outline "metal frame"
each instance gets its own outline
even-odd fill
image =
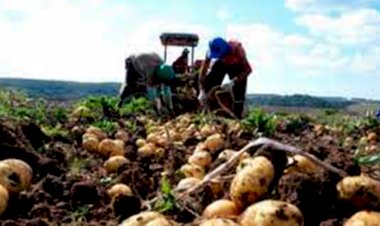
[[[199,36],[195,34],[187,33],[161,33],[160,38],[161,42],[164,47],[164,60],[166,63],[167,57],[167,50],[168,46],[180,46],[191,47],[191,65],[190,69],[193,70],[194,62],[194,54],[195,48],[198,44],[199,40]]]

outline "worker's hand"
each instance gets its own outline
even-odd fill
[[[198,95],[198,99],[202,104],[206,98],[206,94],[204,90],[201,90],[199,96]]]
[[[222,87],[228,89],[228,90],[232,90],[235,84],[236,79],[235,81],[235,79],[230,82],[223,85]]]

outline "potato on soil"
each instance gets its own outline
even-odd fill
[[[185,176],[186,177],[193,177],[201,179],[204,177],[205,173],[204,169],[201,167],[197,165],[191,164],[184,164],[180,169],[180,170]]]
[[[147,212],[142,212],[138,214],[134,215],[123,221],[120,225],[121,226],[151,226],[155,225],[160,226],[170,226],[175,225],[163,215],[157,212],[149,211],[145,211]],[[154,223],[156,224],[151,224]]]
[[[181,190],[185,190],[189,188],[197,185],[201,183],[201,180],[199,178],[193,177],[188,177],[186,178],[185,178],[179,181],[177,185],[176,189]]]
[[[126,158],[123,156],[117,155],[119,156],[112,156],[107,160],[104,162],[103,166],[106,170],[108,174],[109,173],[115,172],[121,167],[124,165],[128,164],[130,161]]]
[[[86,133],[89,134],[94,134],[99,140],[103,140],[103,139],[107,138],[107,136],[100,128],[93,126],[89,126],[89,128],[87,128]]]
[[[20,192],[29,188],[31,184],[33,176],[33,171],[31,167],[25,162],[21,160],[17,159],[6,159],[1,161],[0,162],[0,184],[4,186],[10,193],[16,193]]]
[[[344,226],[380,226],[380,212],[370,211],[361,211],[356,213],[347,220],[344,224]]]
[[[128,142],[129,139],[129,135],[128,134],[125,130],[119,129],[116,133],[115,135],[115,139],[117,139],[121,140],[125,142]]]
[[[377,134],[374,132],[370,132],[367,136],[368,141],[372,142],[376,142],[377,140]]]
[[[318,171],[320,168],[310,160],[307,158],[301,155],[296,155],[291,159],[294,161],[289,164],[293,164],[290,167],[285,170],[286,175],[288,173],[297,172],[312,173]]]
[[[98,148],[100,153],[106,156],[124,155],[125,154],[124,147],[124,142],[123,142],[120,140],[114,140],[107,138],[105,139],[104,139],[99,143],[99,147]]]
[[[338,192],[338,196],[340,199],[349,201],[355,206],[359,208],[374,207],[378,207],[380,204],[380,182],[376,180],[364,175],[358,176],[348,176],[344,178],[338,183],[336,187]]]
[[[239,224],[230,219],[217,218],[215,219],[209,219],[201,222],[199,226],[239,226]]]
[[[221,134],[215,134],[208,137],[207,138],[204,142],[205,148],[212,153],[218,150],[223,148],[225,144],[225,142]]]
[[[263,200],[252,205],[247,208],[242,214],[240,218],[239,222],[241,226],[250,226],[254,225],[267,226],[304,226],[304,221],[303,214],[296,206],[289,203],[277,200]]]
[[[137,150],[138,155],[142,157],[146,157],[149,156],[154,155],[156,154],[155,149],[156,149],[155,145],[151,143],[148,143],[144,145]]]
[[[267,158],[260,156],[253,158],[251,164],[238,171],[236,175],[233,179],[230,186],[230,197],[233,202],[235,202],[238,208],[244,208],[248,206],[262,198],[268,192],[268,188],[273,180],[275,172],[274,168],[272,164]]]
[[[86,151],[93,152],[98,152],[99,144],[99,139],[97,137],[93,136],[90,136],[85,139],[83,139],[82,144],[82,148],[86,150]]]
[[[7,189],[4,186],[0,185],[0,216],[4,213],[8,206],[9,197],[9,193]]]
[[[147,143],[145,139],[140,138],[136,140],[136,145],[137,147],[141,147],[145,145]]]
[[[203,168],[208,168],[210,165],[212,161],[212,158],[209,152],[205,151],[200,151],[193,153],[189,158],[189,160],[188,160],[190,164],[193,164],[201,166]]]
[[[213,127],[210,125],[204,125],[200,130],[200,134],[202,137],[206,137],[210,136],[215,133],[216,133],[216,131],[215,127]]]
[[[107,194],[112,198],[113,198],[120,195],[128,196],[132,196],[133,194],[133,193],[130,187],[124,184],[120,183],[113,185],[112,187],[107,190]]]
[[[230,200],[225,199],[221,199],[215,201],[207,206],[204,210],[202,216],[204,218],[210,219],[211,218],[228,218],[235,217],[239,215],[239,211],[235,203]]]

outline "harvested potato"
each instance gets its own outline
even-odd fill
[[[338,192],[338,195],[340,199],[349,201],[355,206],[359,208],[363,208],[371,206],[378,207],[380,200],[380,182],[376,180],[364,175],[358,176],[348,176],[344,178],[338,183],[336,187]]]
[[[180,169],[180,170],[185,176],[186,177],[195,177],[201,179],[204,177],[205,173],[203,168],[197,165],[191,164],[184,164]]]
[[[369,141],[368,141],[367,137],[364,136],[360,138],[362,139],[359,140],[359,144],[360,146],[364,146],[368,144]]]
[[[98,148],[100,153],[106,156],[124,155],[125,153],[124,149],[124,145],[122,141],[120,140],[114,140],[107,138],[105,139],[104,139],[99,143],[99,147]]]
[[[223,148],[225,144],[225,143],[221,134],[215,134],[208,137],[207,138],[204,143],[206,149],[212,153],[218,150]]]
[[[151,133],[147,135],[146,140],[148,143],[156,143],[156,141],[158,138],[158,137],[155,133]]]
[[[367,136],[368,141],[371,142],[376,143],[377,139],[377,134],[374,132],[370,132]]]
[[[216,179],[212,179],[209,184],[210,185],[208,185],[211,190],[211,191],[214,195],[218,195],[224,192],[224,183],[221,181]]]
[[[181,190],[185,190],[189,188],[197,185],[200,184],[201,180],[199,178],[193,177],[189,177],[185,178],[179,181],[179,183],[177,185],[176,189]]]
[[[249,157],[244,159],[243,159],[240,161],[239,162],[236,170],[237,172],[240,171],[245,168],[245,167],[254,165],[256,162],[255,158]]]
[[[242,214],[239,222],[241,226],[250,226],[254,225],[267,226],[304,226],[304,221],[303,214],[296,206],[286,202],[277,200],[263,200],[252,205],[247,208]]]
[[[296,172],[312,173],[317,171],[320,169],[317,165],[307,158],[301,155],[297,155],[293,156],[293,162],[291,162],[291,166],[285,170],[285,172],[286,174]]]
[[[141,147],[145,145],[147,143],[145,139],[140,138],[136,140],[136,145],[137,147]]]
[[[127,196],[133,196],[133,193],[130,187],[124,184],[120,183],[113,185],[112,187],[107,190],[107,194],[112,198],[116,197],[120,195]]]
[[[21,160],[17,159],[6,159],[1,161],[0,162],[0,184],[4,186],[10,193],[16,193],[20,192],[29,188],[31,184],[33,176],[33,171],[31,167],[25,162]]]
[[[4,186],[0,185],[0,216],[4,213],[8,206],[9,197],[9,193],[7,189]]]
[[[172,225],[170,221],[165,218],[165,216],[157,212],[151,211],[146,211],[132,216],[123,221],[120,225],[121,226],[153,226],[153,225],[149,223],[153,222],[157,223],[158,222],[160,223],[154,225],[161,226],[170,226]],[[164,219],[162,220],[156,220],[158,219]]]
[[[90,134],[94,134],[99,140],[102,140],[108,137],[107,136],[100,128],[90,125],[92,126],[89,126],[89,128],[87,128],[86,133]]]
[[[319,135],[323,134],[323,133],[325,130],[326,129],[324,125],[320,124],[318,124],[314,126],[314,131],[315,131],[317,135]]]
[[[274,168],[271,162],[266,158],[262,156],[258,156],[253,159],[250,165],[248,165],[240,170],[233,179],[230,186],[230,197],[232,201],[234,201],[239,208],[243,208],[248,206],[257,201],[261,198],[268,192],[268,188],[272,181],[274,177]]]
[[[347,220],[344,224],[344,226],[380,226],[380,212],[371,211],[367,211],[363,210],[365,211],[360,211],[356,213]]]
[[[193,153],[195,153],[201,151],[206,151],[206,147],[204,143],[201,142],[197,144],[195,148]]]
[[[209,218],[207,219],[214,218],[228,218],[235,217],[239,215],[239,211],[235,203],[230,200],[225,199],[221,199],[215,201],[207,206],[204,210],[202,216],[204,218]]]
[[[210,125],[204,125],[200,130],[200,132],[199,130],[201,136],[203,137],[207,137],[212,135],[212,134],[216,133],[216,131],[215,127],[213,127]]]
[[[159,137],[158,137],[155,143],[158,145],[156,146],[162,147],[164,148],[169,146],[169,140],[165,137],[161,137],[163,136]]]
[[[214,219],[209,219],[201,222],[199,226],[238,226],[240,225],[230,219],[227,219],[218,218]]]
[[[354,144],[354,139],[351,137],[347,137],[344,142],[343,145],[343,146],[348,148],[352,148]]]
[[[155,150],[156,148],[154,144],[150,143],[148,143],[144,145],[137,150],[138,155],[142,157],[145,157],[157,154],[155,152]]]
[[[212,158],[209,152],[205,151],[199,151],[194,153],[192,154],[194,155],[190,156],[189,160],[188,160],[190,164],[193,164],[201,166],[203,168],[207,168],[211,165],[212,159]]]
[[[173,226],[177,224],[173,224],[175,223],[163,217],[160,218],[155,218],[154,220],[150,221],[145,225],[148,226]]]
[[[124,130],[121,129],[117,130],[117,131],[115,135],[115,139],[118,139],[124,141],[125,143],[128,142],[129,138],[129,136],[127,132]]]
[[[225,161],[227,161],[233,157],[233,155],[237,153],[237,151],[230,149],[226,149],[220,153],[217,158],[220,160]],[[247,158],[251,157],[250,156],[247,152],[244,152],[239,159],[240,162]]]
[[[97,137],[92,136],[87,138],[82,141],[82,145],[83,149],[84,149],[90,152],[97,152],[99,151],[98,147],[99,149],[99,141]]]
[[[115,172],[121,167],[124,165],[128,164],[130,161],[126,158],[123,156],[118,155],[116,156],[112,156],[107,160],[104,162],[103,166],[106,170],[108,174],[109,173]]]

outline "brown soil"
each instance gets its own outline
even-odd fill
[[[0,159],[17,158],[26,161],[34,170],[33,186],[26,191],[11,197],[7,210],[0,218],[0,225],[71,225],[75,222],[82,222],[82,225],[100,225],[115,226],[123,220],[135,214],[148,209],[144,201],[154,199],[160,192],[162,181],[162,175],[164,171],[173,187],[183,178],[177,171],[187,160],[199,140],[194,137],[187,140],[182,147],[169,147],[163,156],[141,158],[136,155],[137,148],[135,144],[136,139],[147,136],[142,124],[138,124],[138,132],[130,134],[130,139],[126,144],[126,156],[131,162],[113,174],[107,175],[101,167],[106,157],[84,151],[80,146],[83,127],[71,134],[71,143],[57,141],[50,138],[43,133],[36,124],[18,124],[0,120]],[[262,155],[270,159],[275,167],[275,178],[271,186],[272,192],[268,198],[277,198],[297,205],[303,213],[305,218],[305,225],[317,225],[332,226],[339,225],[357,209],[336,199],[336,185],[340,178],[325,171],[313,174],[297,173],[283,175],[286,163],[286,153],[281,151],[262,148],[250,154],[255,155]],[[303,125],[301,130],[297,130],[297,134],[289,134],[288,129],[276,135],[274,139],[300,147],[324,161],[347,172],[352,175],[358,175],[361,171],[360,167],[353,163],[351,154],[346,150],[342,149],[336,141],[341,138],[332,135],[318,136],[311,132],[309,126]],[[203,191],[193,195],[188,201],[190,209],[200,214],[205,207],[216,199],[228,198],[228,192],[213,194],[209,186]],[[176,206],[171,210],[164,213],[179,223],[190,225],[196,218],[189,210],[180,206]],[[129,185],[135,196],[120,196],[111,201],[106,192],[112,184],[121,182]],[[254,138],[249,132],[240,134],[228,134],[227,147],[236,150],[240,149],[250,140]],[[221,126],[222,133],[227,134],[227,126]],[[229,181],[225,181],[224,186],[227,192],[229,187]],[[210,169],[217,167],[221,162],[214,162]],[[79,161],[79,166],[72,166],[75,159]],[[221,149],[212,155],[215,160]]]

